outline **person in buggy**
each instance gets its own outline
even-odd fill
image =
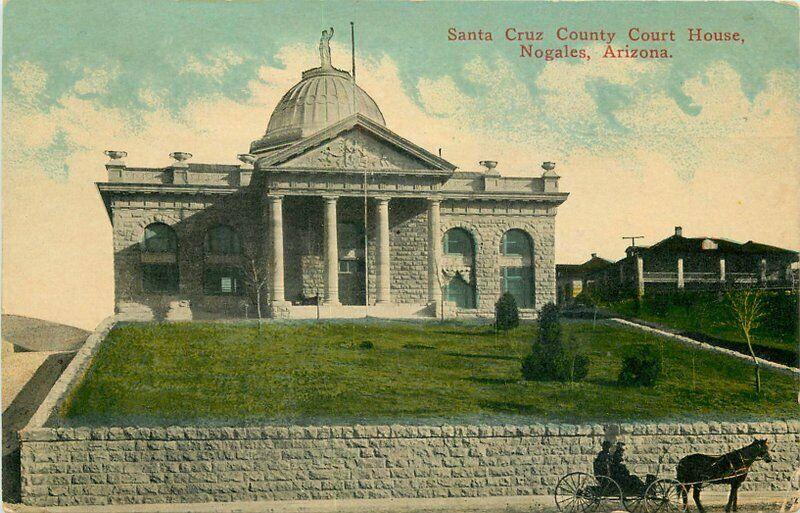
[[[602,476],[610,477],[611,454],[610,450],[612,443],[605,439],[602,443],[602,449],[597,455],[593,463],[593,472],[595,477]]]
[[[633,493],[643,493],[650,484],[656,480],[656,476],[652,474],[647,474],[644,482],[638,476],[631,474],[623,462],[624,456],[624,443],[617,442],[616,447],[613,453],[610,452],[611,442],[605,439],[602,444],[602,449],[598,454],[593,463],[593,468],[595,476],[606,476],[614,480],[624,492]]]

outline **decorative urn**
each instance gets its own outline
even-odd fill
[[[237,159],[246,164],[253,165],[257,158],[255,155],[248,153],[237,154]]]
[[[112,160],[120,160],[127,156],[129,154],[125,151],[111,150],[107,150],[103,152],[107,156]]]
[[[179,152],[173,152],[169,154],[169,156],[178,162],[183,162],[191,158],[192,154],[187,152],[183,152],[177,151]]]

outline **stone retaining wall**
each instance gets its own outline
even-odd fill
[[[770,440],[772,463],[757,461],[743,489],[782,490],[800,461],[800,421],[785,422],[728,424],[713,423],[669,424],[489,426],[350,426],[219,428],[172,427],[168,428],[29,428],[21,433],[22,493],[25,504],[41,506],[131,503],[230,501],[301,499],[476,496],[550,494],[561,475],[574,471],[588,471],[603,438],[625,442],[629,468],[640,476],[647,472],[673,477],[675,465],[682,456],[695,452],[722,453],[750,443],[755,436]]]

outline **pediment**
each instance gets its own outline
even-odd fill
[[[295,168],[326,169],[364,169],[388,171],[433,169],[431,165],[401,150],[385,141],[379,140],[370,134],[357,129],[353,129],[324,142],[281,164],[280,167]]]
[[[287,147],[267,153],[257,161],[257,168],[317,169],[366,170],[391,172],[396,171],[404,171],[431,172],[435,174],[451,174],[456,166],[405,139],[383,126],[358,114],[342,121]]]

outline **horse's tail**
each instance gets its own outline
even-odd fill
[[[682,482],[685,476],[686,466],[686,456],[677,462],[676,469],[676,479],[680,482]]]

